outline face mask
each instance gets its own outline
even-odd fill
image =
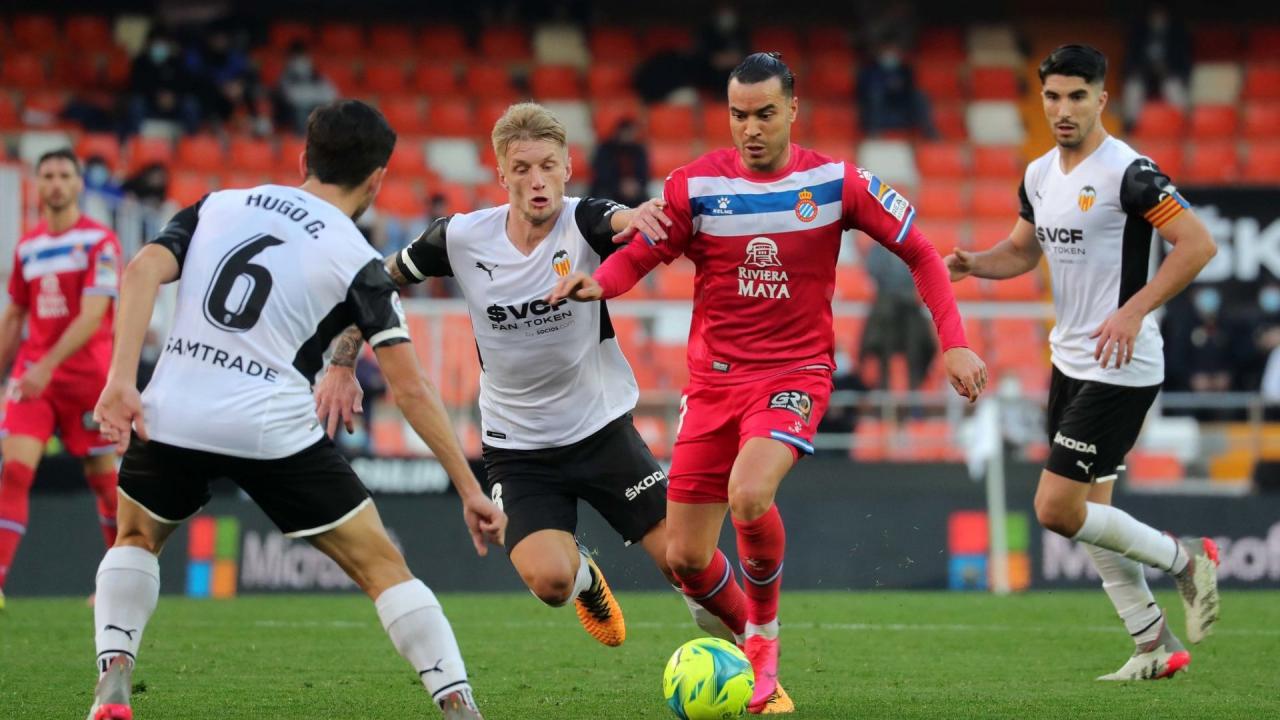
[[[851,371],[852,361],[850,355],[844,352],[837,352],[834,357],[835,363],[835,374],[844,374]]]
[[[885,52],[880,55],[879,60],[882,66],[888,69],[895,69],[900,66],[901,60],[897,53],[891,52]]]
[[[157,64],[162,64],[167,61],[170,55],[170,49],[167,43],[159,42],[152,44],[149,49],[149,54],[152,61]]]
[[[1204,290],[1196,295],[1194,301],[1196,309],[1203,315],[1215,315],[1220,308],[1221,304],[1221,299],[1219,293],[1215,290]]]
[[[99,187],[105,185],[109,178],[109,172],[105,165],[95,164],[88,166],[85,170],[85,181],[88,186]]]
[[[726,32],[733,30],[737,25],[737,21],[736,14],[731,11],[726,11],[718,14],[716,20],[716,24],[721,31]]]
[[[1259,296],[1259,305],[1264,312],[1268,314],[1274,314],[1280,311],[1280,288],[1274,287],[1269,287],[1262,290]]]
[[[306,57],[300,57],[293,60],[289,63],[290,72],[297,75],[310,76],[312,71],[312,67],[310,59]]]

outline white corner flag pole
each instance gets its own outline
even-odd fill
[[[986,462],[986,482],[987,508],[990,538],[988,565],[991,591],[998,595],[1008,595],[1010,591],[1006,521],[1005,473],[1003,443],[1001,439],[999,397],[991,397],[985,401],[995,406],[989,413],[989,422],[995,426],[984,428],[985,432],[993,432],[997,440]]]

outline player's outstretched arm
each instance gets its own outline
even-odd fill
[[[611,241],[617,244],[629,243],[637,232],[642,233],[646,239],[652,242],[664,241],[668,238],[667,229],[672,226],[672,220],[665,215],[663,211],[666,206],[665,199],[651,199],[632,209],[620,209],[609,216],[611,228],[615,233]]]
[[[486,542],[502,546],[507,517],[485,494],[471,471],[438,393],[422,371],[410,343],[401,343],[374,348],[377,359],[400,410],[415,432],[426,442],[448,474],[462,501],[465,521],[478,554],[483,556],[487,553]]]
[[[168,247],[158,244],[147,244],[130,262],[123,275],[116,321],[113,354],[107,381],[94,412],[94,419],[101,425],[103,434],[117,444],[118,451],[122,453],[127,449],[132,429],[144,440],[149,440],[142,413],[141,397],[137,387],[137,370],[142,347],[160,285],[177,280],[180,269],[178,259]]]
[[[1034,233],[1034,225],[1020,217],[1017,221],[1009,237],[987,251],[971,252],[956,248],[945,259],[952,283],[972,275],[979,278],[1000,280],[1017,276],[1033,270],[1039,263],[1042,253]]]

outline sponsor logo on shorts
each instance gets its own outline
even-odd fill
[[[716,371],[725,373],[729,372],[731,367],[729,363],[722,361],[712,361],[712,369]]]
[[[1063,435],[1060,431],[1055,435],[1053,443],[1078,452],[1096,455],[1097,449],[1095,444],[1083,442]]]
[[[628,501],[632,501],[639,497],[642,493],[651,488],[661,484],[666,480],[666,476],[664,472],[660,470],[647,476],[633,486],[628,487],[625,491],[625,496]]]
[[[503,440],[507,439],[507,434],[492,430],[486,430],[485,435],[492,438]]]
[[[791,411],[800,416],[805,423],[809,423],[812,407],[811,396],[805,392],[792,390],[779,392],[773,395],[769,402],[769,409],[782,409]]]

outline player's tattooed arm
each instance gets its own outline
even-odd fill
[[[331,365],[350,368],[354,367],[364,341],[361,332],[357,326],[352,325],[338,337],[330,361]]]
[[[403,287],[414,283],[415,281],[411,279],[401,270],[399,260],[399,253],[394,253],[384,258],[384,265],[397,286]]]

